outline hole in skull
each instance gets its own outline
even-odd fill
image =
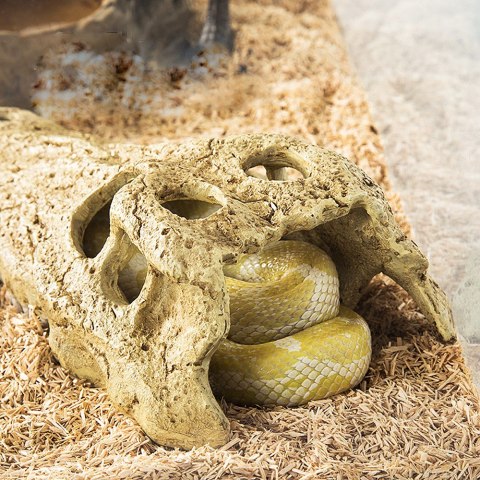
[[[282,167],[274,169],[263,165],[259,165],[250,168],[244,172],[249,176],[260,179],[264,180],[279,181],[294,181],[305,178],[303,174],[298,170],[294,168],[290,167]]]
[[[124,241],[129,243],[125,251],[121,267],[118,272],[117,285],[129,303],[132,303],[139,295],[145,282],[148,264],[146,258],[134,244],[133,245],[126,235],[124,237]]]
[[[272,148],[267,150],[247,159],[243,165],[243,169],[248,176],[264,180],[287,182],[300,180],[308,177],[308,163],[298,155],[290,151],[286,152]]]
[[[111,201],[105,205],[96,213],[88,224],[83,235],[82,248],[85,254],[89,258],[94,258],[100,253],[109,235],[110,213]]]
[[[162,203],[162,206],[174,214],[190,220],[207,218],[208,217],[220,209],[223,205],[208,202],[196,199],[180,199],[176,200],[173,200]]]
[[[118,191],[136,178],[135,172],[126,171],[119,174],[88,197],[80,204],[73,214],[71,222],[71,234],[72,240],[76,248],[79,252],[89,258],[94,258],[100,253],[104,246],[110,233],[110,214],[113,198]]]

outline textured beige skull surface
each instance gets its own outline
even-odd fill
[[[50,323],[49,345],[62,364],[73,373],[106,388],[113,402],[133,416],[149,436],[160,444],[188,448],[201,444],[221,445],[228,440],[229,424],[211,391],[208,379],[209,360],[229,328],[229,303],[222,266],[233,263],[242,253],[253,253],[283,238],[301,239],[324,248],[334,260],[339,274],[342,305],[354,307],[373,276],[382,271],[408,291],[424,315],[435,324],[445,340],[455,335],[451,315],[445,296],[427,274],[427,260],[399,229],[380,188],[358,168],[337,154],[280,135],[245,135],[223,139],[150,146],[100,144],[94,139],[72,134],[27,112],[11,109],[0,109],[0,222],[0,275],[20,302],[34,305]],[[133,292],[125,286],[125,270],[133,255],[148,262],[148,271],[141,291]],[[109,208],[110,231],[104,246],[88,242],[88,228]],[[204,218],[190,218],[185,213],[203,202],[212,205]],[[250,177],[246,172],[257,164],[265,166],[272,180]],[[302,176],[294,181],[278,181],[283,167],[294,167]]]

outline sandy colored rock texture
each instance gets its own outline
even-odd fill
[[[50,322],[50,346],[63,365],[77,375],[105,387],[115,404],[134,416],[150,437],[162,445],[189,448],[207,443],[218,447],[228,440],[228,423],[211,392],[208,380],[209,359],[229,328],[228,298],[222,271],[222,263],[233,263],[239,254],[256,252],[268,243],[294,236],[327,248],[339,271],[341,303],[354,308],[373,276],[383,272],[404,287],[447,341],[455,334],[447,299],[426,273],[427,263],[414,244],[399,229],[380,188],[366,174],[343,157],[284,136],[262,134],[145,147],[132,145],[101,145],[93,139],[69,136],[68,132],[25,111],[6,109],[0,111],[1,215],[0,274],[20,302],[34,305]],[[137,298],[127,298],[122,288],[122,273],[131,255],[139,250],[150,265],[144,287]],[[109,205],[110,234],[103,248],[87,249],[90,222],[104,206]],[[246,170],[261,165],[273,174],[285,167],[296,169],[304,178],[283,182],[248,176]],[[219,207],[207,218],[189,219],[188,202],[206,202]],[[178,202],[186,201],[187,208],[179,210]]]
[[[0,446],[0,476],[5,479],[34,478],[43,479],[102,480],[106,478],[215,480],[236,478],[335,479],[374,479],[477,480],[480,475],[480,408],[458,342],[444,342],[405,292],[383,277],[373,281],[356,309],[367,320],[372,331],[373,353],[370,369],[361,385],[351,392],[296,408],[255,409],[221,403],[231,429],[232,438],[223,448],[201,447],[186,452],[158,446],[147,437],[136,422],[113,406],[105,391],[71,375],[56,361],[48,344],[48,328],[31,309],[21,315],[4,303],[4,289],[0,290],[0,370],[1,421]],[[84,50],[72,56],[55,53],[45,58],[37,91],[38,112],[75,130],[89,132],[122,142],[149,143],[195,136],[213,137],[243,133],[274,132],[292,135],[336,151],[362,167],[384,190],[405,234],[410,232],[398,195],[392,190],[383,151],[364,93],[351,68],[342,37],[328,1],[240,1],[233,1],[232,14],[237,44],[226,71],[217,68],[198,79],[189,72],[181,79],[158,67],[146,65],[140,57],[110,53],[99,55]]]

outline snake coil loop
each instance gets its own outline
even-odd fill
[[[281,241],[266,247],[260,254],[242,256],[235,266],[225,266],[226,283],[230,298],[231,327],[228,338],[223,341],[213,356],[210,367],[210,380],[214,391],[233,403],[245,404],[297,406],[313,400],[322,399],[347,390],[358,384],[367,372],[371,356],[371,340],[369,328],[362,317],[345,307],[339,306],[339,281],[334,263],[324,251],[306,242],[294,241]]]

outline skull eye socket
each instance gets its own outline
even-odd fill
[[[125,297],[128,302],[131,303],[138,297],[145,283],[148,264],[146,258],[130,240],[125,234],[124,240],[128,246],[125,250],[124,257],[118,272],[116,281],[118,287]]]
[[[99,254],[106,242],[109,235],[110,223],[110,213],[111,201],[105,205],[95,214],[87,225],[82,239],[82,247],[83,251],[88,258],[94,258]]]
[[[148,263],[146,258],[134,244],[123,230],[118,230],[115,235],[115,239],[116,245],[108,253],[102,265],[103,274],[101,277],[103,292],[114,301],[122,304],[131,303],[139,296],[146,281],[148,269]]]
[[[195,199],[179,199],[177,200],[172,200],[162,203],[162,207],[168,210],[172,213],[183,218],[191,220],[207,218],[222,208],[222,205],[201,200]]]
[[[293,152],[287,152],[270,149],[248,158],[243,165],[243,169],[246,175],[263,180],[283,182],[292,182],[307,178],[309,175],[309,169],[308,162]]]
[[[104,246],[110,233],[110,211],[114,195],[123,187],[135,179],[136,175],[132,172],[126,171],[111,180],[107,185],[103,186],[95,192],[80,205],[74,213],[71,220],[71,238],[77,251],[89,258],[94,258],[100,253]]]
[[[270,167],[263,165],[257,165],[246,170],[245,173],[249,176],[263,180],[278,181],[285,181],[290,182],[306,178],[300,171],[292,167],[282,167],[276,168]]]

